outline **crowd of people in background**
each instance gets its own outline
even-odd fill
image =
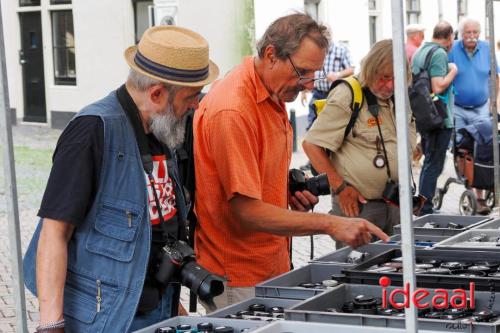
[[[194,247],[198,264],[225,279],[223,293],[204,304],[209,312],[252,296],[257,283],[291,270],[290,241],[292,236],[327,234],[337,241],[337,247],[348,245],[355,248],[377,239],[387,241],[393,226],[399,223],[398,168],[394,78],[392,39],[377,41],[362,61],[358,74],[346,45],[332,40],[328,29],[307,15],[298,13],[279,18],[270,25],[257,45],[257,55],[244,58],[241,64],[213,84],[200,103],[200,90],[218,77],[218,68],[208,57],[208,42],[194,31],[177,27],[153,27],[146,31],[138,46],[132,46],[124,52],[131,71],[125,83],[103,99],[83,109],[70,123],[61,136],[54,154],[54,163],[39,213],[40,223],[25,257],[26,284],[40,299],[40,332],[88,331],[125,332],[145,327],[178,313],[180,280],[174,276],[162,281],[159,277],[160,258],[168,255],[171,248],[187,240],[186,219],[193,204],[197,218]],[[455,40],[452,26],[444,21],[436,23],[430,41],[424,42],[425,29],[418,24],[406,27],[407,80],[424,65],[425,59],[431,51],[428,70],[433,94],[447,106],[444,128],[431,132],[419,133],[425,158],[417,190],[426,200],[418,214],[433,214],[432,199],[443,167],[453,131],[490,118],[489,73],[489,44],[479,39],[481,29],[478,21],[466,18],[459,26],[460,39]],[[310,91],[308,128],[303,147],[316,171],[326,173],[332,192],[330,215],[310,212],[319,199],[307,190],[289,193],[288,174],[292,153],[292,131],[285,105],[306,91]],[[193,122],[195,178],[195,192],[189,194],[183,186],[177,152],[185,137],[185,113],[196,108]],[[415,122],[408,109],[409,146],[415,150],[417,138]],[[358,84],[364,101],[356,104],[354,84]],[[325,106],[320,115],[315,100],[325,99]],[[89,300],[88,290],[95,290],[95,303]]]

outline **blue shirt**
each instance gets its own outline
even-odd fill
[[[470,58],[461,40],[455,42],[449,54],[449,61],[455,63],[458,69],[458,73],[454,80],[454,85],[456,93],[455,98],[455,104],[462,106],[479,106],[487,102],[489,96],[490,46],[486,41],[478,41],[476,48],[473,52]],[[500,71],[497,63],[497,74]]]

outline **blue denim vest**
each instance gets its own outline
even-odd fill
[[[146,180],[134,132],[123,109],[119,103],[115,91],[105,98],[86,107],[75,116],[93,115],[100,116],[104,124],[104,147],[99,187],[93,204],[84,221],[78,225],[68,245],[68,266],[64,294],[64,317],[66,321],[65,332],[118,332],[127,332],[134,317],[144,283],[151,243],[151,226],[148,213]],[[36,253],[42,221],[40,221],[24,258],[25,285],[36,296]],[[179,181],[179,175],[175,154],[169,154],[168,168],[175,183],[176,205],[180,221],[186,221],[187,210],[184,193]],[[165,319],[171,314],[165,312]]]

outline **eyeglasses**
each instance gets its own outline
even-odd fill
[[[476,30],[471,30],[469,31],[463,31],[463,35],[472,35],[470,34],[476,35],[480,33],[480,31]]]
[[[300,72],[299,72],[297,68],[294,64],[289,55],[287,57],[296,73],[296,74],[298,78],[298,82],[303,85],[320,80],[326,80],[326,74],[324,70],[325,69],[321,69],[321,73],[322,72],[320,77],[315,77],[311,78],[302,76]]]

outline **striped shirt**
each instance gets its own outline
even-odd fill
[[[324,71],[318,71],[315,73],[315,77],[320,77],[331,72],[338,72],[354,66],[351,57],[350,52],[346,46],[342,43],[338,42],[332,42],[324,61]],[[325,79],[315,81],[314,85],[314,89],[325,92],[329,90],[331,83]]]

